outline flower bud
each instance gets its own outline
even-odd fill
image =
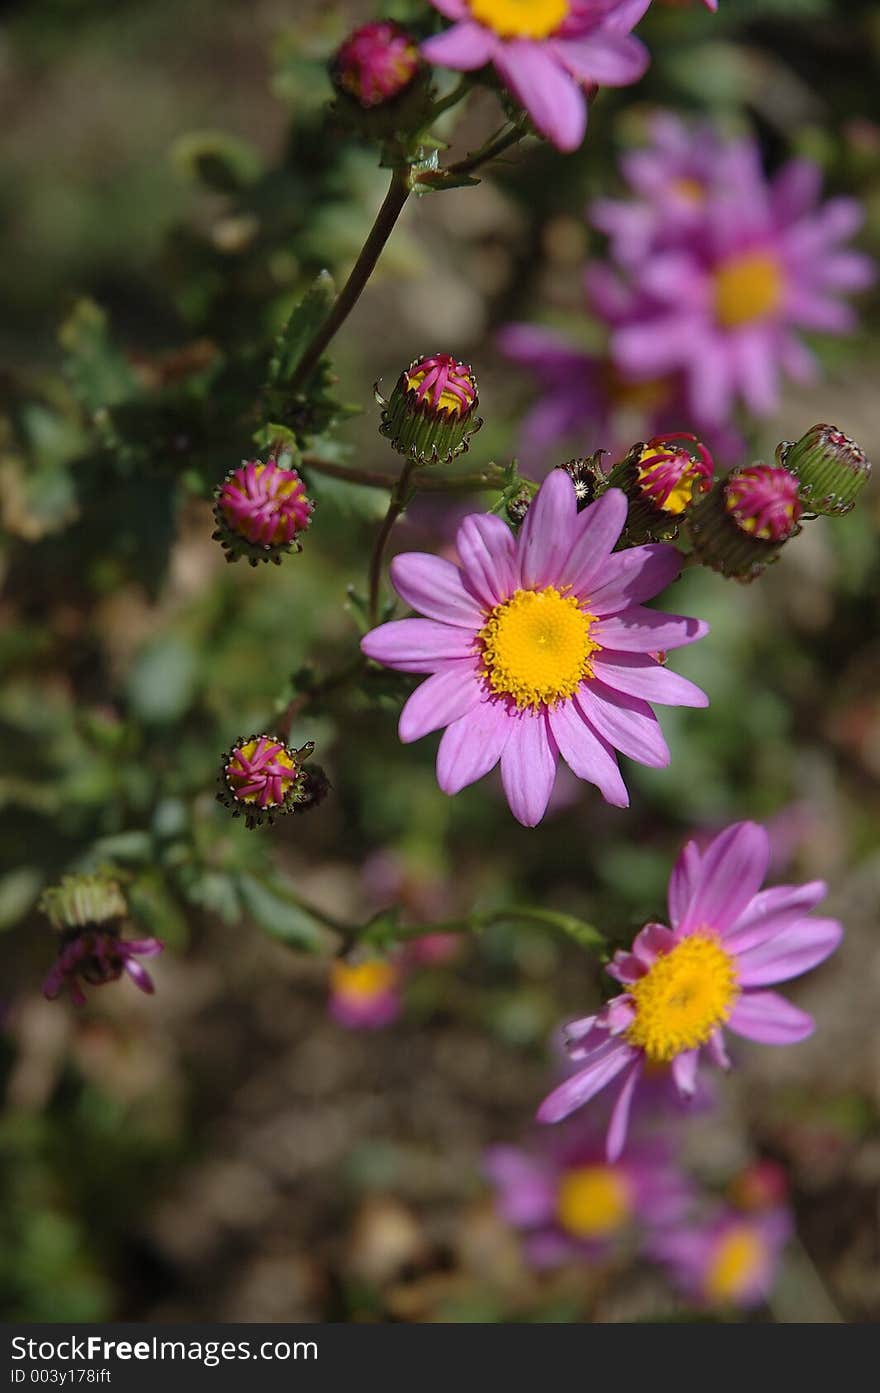
[[[714,471],[714,462],[707,448],[693,434],[679,433],[654,438],[634,445],[624,459],[611,470],[607,484],[623,489],[630,501],[626,530],[627,539],[632,543],[676,536],[683,516],[689,511],[697,498],[711,487]]]
[[[409,87],[423,66],[418,45],[402,26],[390,21],[376,21],[364,25],[350,34],[337,51],[331,63],[331,78],[338,91],[351,98],[366,110],[394,101]]]
[[[310,812],[324,802],[330,791],[331,785],[328,777],[321,765],[308,765],[302,772],[300,793],[298,799],[291,807],[291,812],[295,815]]]
[[[376,392],[377,399],[383,408],[380,429],[398,452],[421,465],[446,464],[469,448],[470,437],[482,426],[482,420],[473,418],[479,401],[476,381],[470,367],[447,354],[439,354],[416,360],[403,372],[387,402]]]
[[[309,526],[314,504],[307,498],[304,485],[296,469],[282,467],[271,457],[266,463],[257,460],[243,461],[242,466],[231,471],[217,491],[214,512],[219,529],[212,536],[222,544],[230,562],[245,556],[253,567],[261,561],[272,561],[279,565],[284,553],[301,551],[299,534]]]
[[[572,459],[557,466],[569,475],[574,485],[577,502],[578,511],[591,504],[608,485],[608,476],[602,464],[602,457],[609,452],[599,449],[589,457]]]
[[[248,828],[275,821],[275,817],[292,811],[306,798],[308,786],[303,765],[314,750],[314,744],[310,742],[298,750],[293,750],[282,740],[263,734],[239,739],[223,757],[219,778],[220,784],[219,801],[232,810],[234,816],[244,815]]]
[[[159,939],[122,940],[120,919],[128,910],[117,882],[102,874],[65,876],[59,886],[47,890],[41,898],[40,907],[61,935],[57,960],[43,982],[43,996],[53,1001],[66,986],[74,1005],[82,1005],[87,1001],[79,979],[92,985],[102,985],[118,979],[125,971],[142,991],[151,995],[155,988],[152,979],[136,958],[157,955],[165,947]]]
[[[532,501],[538,490],[538,483],[523,479],[513,494],[507,499],[506,510],[509,521],[516,527],[520,526],[524,520]]]
[[[798,480],[786,469],[760,462],[731,472],[726,479],[718,481],[707,496],[697,505],[689,519],[690,534],[700,561],[727,576],[746,581],[754,580],[768,564],[776,560],[783,544],[801,530],[799,520],[803,511],[798,492]]]
[[[834,426],[819,423],[796,442],[782,442],[777,450],[777,461],[799,478],[801,499],[811,513],[831,515],[843,515],[851,510],[859,493],[871,477],[872,467],[862,447]]]

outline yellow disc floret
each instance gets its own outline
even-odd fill
[[[470,0],[470,9],[474,18],[503,38],[545,39],[554,33],[569,15],[571,10],[570,0]]]
[[[783,296],[784,286],[782,271],[775,257],[762,253],[749,253],[731,259],[715,273],[714,297],[717,320],[725,328],[731,329],[767,318],[779,308]]]
[[[557,1200],[557,1218],[560,1225],[568,1234],[579,1239],[603,1238],[617,1230],[630,1218],[632,1207],[630,1188],[625,1177],[610,1165],[592,1165],[572,1169],[561,1178]]]
[[[397,971],[391,963],[380,959],[370,959],[355,963],[336,962],[331,968],[331,985],[334,992],[363,1000],[368,1000],[384,994],[393,988],[397,980]]]
[[[589,658],[600,647],[589,635],[595,617],[582,609],[577,599],[550,586],[540,590],[517,590],[506,602],[495,607],[477,637],[482,646],[483,675],[494,693],[512,698],[519,708],[552,705],[573,695],[582,681],[593,675]]]
[[[737,974],[734,960],[710,933],[698,933],[683,939],[667,954],[658,958],[645,975],[627,988],[635,1009],[635,1018],[625,1034],[629,1043],[645,1052],[649,1060],[667,1063],[680,1054],[706,1043],[715,1029],[728,1018],[738,993]]]
[[[759,1231],[749,1225],[743,1224],[732,1227],[722,1236],[714,1253],[705,1277],[705,1296],[711,1300],[718,1303],[735,1302],[753,1289],[765,1266],[767,1257],[765,1241]]]

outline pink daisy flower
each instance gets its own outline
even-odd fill
[[[424,43],[422,53],[431,62],[452,69],[471,72],[492,63],[506,86],[531,117],[536,129],[562,151],[574,150],[582,143],[587,123],[586,91],[597,85],[626,86],[639,80],[648,66],[648,51],[630,32],[648,9],[650,0],[430,0],[437,11],[455,22],[451,28]]]
[[[523,1233],[527,1258],[535,1268],[550,1268],[575,1259],[599,1260],[626,1239],[660,1230],[683,1219],[691,1199],[691,1189],[684,1175],[673,1166],[667,1147],[658,1137],[631,1148],[625,1159],[609,1162],[605,1159],[601,1136],[579,1127],[551,1146],[529,1149],[507,1145],[490,1148],[484,1159],[484,1169],[495,1187],[497,1209],[506,1222]]]
[[[553,787],[560,754],[576,776],[596,785],[609,803],[624,808],[629,802],[615,750],[651,767],[666,767],[671,756],[649,702],[700,707],[709,704],[704,692],[657,661],[656,653],[694,642],[708,631],[703,621],[655,612],[642,605],[677,578],[683,559],[671,545],[651,544],[613,552],[627,517],[626,495],[614,488],[578,514],[574,484],[563,470],[553,470],[536,494],[517,538],[496,515],[471,515],[459,526],[456,540],[461,566],[421,552],[398,555],[391,564],[391,579],[401,598],[424,616],[385,623],[365,636],[361,647],[367,656],[397,670],[431,675],[409,698],[400,714],[399,735],[406,744],[445,726],[437,757],[438,784],[450,796],[489,773],[500,760],[502,784],[512,813],[524,826],[534,826],[543,818]]]
[[[710,1222],[661,1233],[650,1245],[650,1255],[665,1267],[676,1284],[697,1305],[718,1308],[747,1308],[759,1305],[767,1299],[774,1285],[784,1247],[792,1233],[791,1216],[786,1208],[782,1207],[754,1215],[747,1215],[731,1210],[720,1211]]]
[[[863,210],[855,200],[841,197],[821,203],[819,168],[805,159],[791,162],[771,181],[764,175],[756,143],[746,140],[728,146],[720,163],[724,173],[704,190],[700,214],[673,245],[648,249],[640,262],[627,266],[640,317],[612,330],[611,356],[627,376],[649,378],[681,372],[692,419],[702,427],[724,424],[739,401],[760,418],[776,411],[782,374],[801,382],[814,380],[818,368],[800,336],[802,330],[844,335],[853,331],[856,316],[841,296],[865,289],[874,279],[871,259],[844,246],[862,224]]]
[[[843,930],[836,920],[807,917],[827,892],[822,881],[761,891],[771,855],[766,829],[747,821],[727,828],[702,852],[690,841],[678,859],[670,879],[668,905],[671,928],[654,922],[641,930],[629,952],[618,952],[607,971],[626,989],[595,1015],[572,1023],[567,1029],[569,1054],[583,1066],[548,1096],[539,1108],[538,1119],[551,1124],[562,1120],[618,1078],[623,1078],[607,1131],[608,1157],[618,1157],[625,1143],[632,1097],[646,1065],[669,1065],[680,1095],[694,1094],[701,1051],[705,1048],[713,1062],[728,1069],[722,1027],[751,1040],[778,1045],[797,1043],[813,1033],[813,1018],[766,987],[798,976],[825,960],[838,946]]]
[[[330,977],[329,1013],[336,1023],[348,1029],[380,1029],[394,1022],[400,1014],[402,1004],[400,995],[401,973],[398,964],[383,958],[365,958],[354,961],[339,960],[332,965]]]

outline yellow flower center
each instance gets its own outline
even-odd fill
[[[571,10],[570,0],[470,0],[470,9],[474,18],[503,38],[543,39],[554,33],[568,16]]]
[[[738,992],[737,975],[734,960],[722,948],[715,937],[705,934],[696,934],[683,939],[667,954],[658,958],[646,975],[629,986],[628,991],[635,1007],[635,1018],[625,1034],[629,1043],[644,1050],[649,1060],[666,1062],[707,1042],[715,1028],[728,1018]]]
[[[609,364],[603,372],[604,386],[614,406],[621,410],[649,414],[659,410],[666,402],[670,395],[670,378],[661,378],[637,380],[628,379],[615,367]]]
[[[762,253],[750,253],[732,259],[716,272],[714,289],[716,317],[724,328],[732,329],[767,317],[777,310],[781,302],[784,288],[782,271],[775,257]]]
[[[711,1300],[721,1303],[733,1301],[745,1294],[753,1286],[765,1263],[765,1244],[759,1232],[751,1226],[743,1225],[729,1229],[721,1239],[711,1261],[705,1280],[706,1296]]]
[[[672,187],[674,192],[682,199],[696,206],[702,205],[706,198],[706,188],[698,179],[685,176],[674,181]]]
[[[395,985],[397,974],[393,965],[385,960],[373,959],[355,963],[336,962],[331,969],[331,985],[334,992],[363,1000],[367,1000],[379,996],[392,989]]]
[[[594,675],[588,659],[600,646],[590,638],[590,628],[596,617],[581,609],[576,597],[561,594],[554,586],[535,591],[517,590],[510,599],[494,608],[477,637],[482,646],[483,675],[495,693],[511,697],[519,708],[548,706],[573,695],[582,681]]]
[[[565,1174],[560,1183],[557,1201],[557,1218],[561,1227],[574,1238],[585,1239],[605,1237],[621,1227],[630,1217],[632,1209],[630,1190],[625,1178],[610,1166],[596,1165],[576,1168]]]
[[[702,476],[695,463],[689,468],[684,468],[678,481],[669,492],[663,502],[656,505],[664,512],[675,515],[683,513],[691,503],[695,485]],[[638,466],[638,481],[649,485],[647,492],[651,496],[651,482],[659,482],[659,477],[671,466],[666,460],[662,459],[645,468],[643,462],[657,456],[657,450],[647,446],[641,454]]]

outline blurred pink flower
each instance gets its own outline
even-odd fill
[[[629,802],[614,750],[653,767],[666,767],[670,755],[649,701],[688,706],[707,705],[704,692],[657,662],[652,654],[696,641],[708,631],[702,621],[659,613],[642,606],[678,576],[683,559],[672,547],[656,543],[613,553],[628,513],[625,494],[613,488],[579,514],[573,483],[564,471],[554,470],[539,489],[517,536],[495,515],[471,515],[458,530],[457,545],[462,567],[423,553],[397,555],[391,566],[391,578],[402,599],[426,616],[389,622],[366,634],[361,647],[368,657],[402,671],[431,674],[404,704],[398,728],[405,744],[446,726],[437,757],[438,784],[451,795],[488,774],[500,760],[503,789],[514,816],[525,826],[535,826],[547,810],[560,754],[577,776],[595,784],[609,803],[623,808]]]
[[[573,1022],[567,1029],[569,1053],[583,1066],[549,1095],[538,1110],[540,1122],[560,1122],[621,1076],[622,1080],[608,1130],[607,1155],[614,1160],[625,1144],[632,1097],[647,1063],[669,1064],[679,1092],[686,1097],[694,1093],[701,1050],[706,1049],[715,1064],[728,1069],[723,1026],[748,1039],[775,1045],[794,1044],[813,1033],[814,1019],[766,986],[794,978],[825,960],[838,946],[843,930],[836,920],[807,917],[827,891],[822,881],[761,891],[771,852],[766,830],[746,821],[725,829],[702,854],[693,842],[688,843],[675,865],[669,884],[669,927],[649,923],[637,936],[630,952],[617,952],[607,971],[626,988],[596,1015]]]
[[[492,62],[505,85],[530,116],[537,130],[563,151],[577,149],[584,137],[587,121],[587,91],[597,85],[626,86],[639,80],[648,66],[648,51],[630,32],[648,9],[650,0],[430,0],[436,9],[455,24],[423,45],[423,55],[432,63],[463,71],[477,70]]]
[[[623,1238],[641,1237],[682,1220],[691,1200],[691,1189],[684,1175],[672,1164],[667,1146],[659,1139],[631,1148],[625,1160],[609,1163],[605,1158],[601,1135],[580,1127],[540,1147],[497,1146],[485,1153],[484,1170],[495,1187],[498,1212],[510,1224],[523,1232],[527,1254],[534,1267],[552,1267],[575,1258],[599,1259]]]
[[[384,958],[366,958],[359,961],[338,961],[331,967],[329,1010],[334,1020],[347,1029],[378,1029],[390,1024],[398,1017],[401,1007],[400,991],[401,973],[397,964]]]
[[[763,172],[757,143],[745,139],[719,146],[710,171],[711,139],[703,129],[691,132],[691,166],[677,136],[675,155],[670,154],[667,128],[661,127],[660,145],[641,153],[636,164],[637,197],[628,216],[622,205],[607,200],[597,206],[598,224],[611,233],[611,248],[626,274],[618,286],[610,354],[627,377],[650,380],[680,372],[692,424],[701,430],[726,424],[739,401],[760,418],[777,410],[781,374],[802,382],[814,380],[817,364],[799,335],[802,330],[844,335],[852,331],[856,318],[841,296],[867,288],[874,278],[871,259],[844,246],[862,223],[863,210],[856,200],[841,197],[820,203],[821,177],[818,167],[806,160],[792,161],[771,181]],[[644,172],[651,158],[659,164],[655,186]]]
[[[164,943],[153,937],[137,940],[122,940],[117,928],[104,925],[94,925],[81,929],[70,929],[63,934],[58,958],[43,982],[43,994],[49,1000],[56,999],[66,986],[74,1005],[84,1005],[87,999],[80,983],[102,985],[119,979],[125,971],[142,993],[152,994],[155,989],[152,977],[135,958],[156,956],[163,951]]]
[[[720,1211],[710,1222],[661,1233],[650,1244],[650,1255],[666,1267],[673,1279],[687,1297],[700,1305],[720,1308],[757,1306],[767,1298],[775,1281],[783,1248],[792,1233],[791,1216],[785,1208],[778,1208],[749,1216],[731,1209]]]

